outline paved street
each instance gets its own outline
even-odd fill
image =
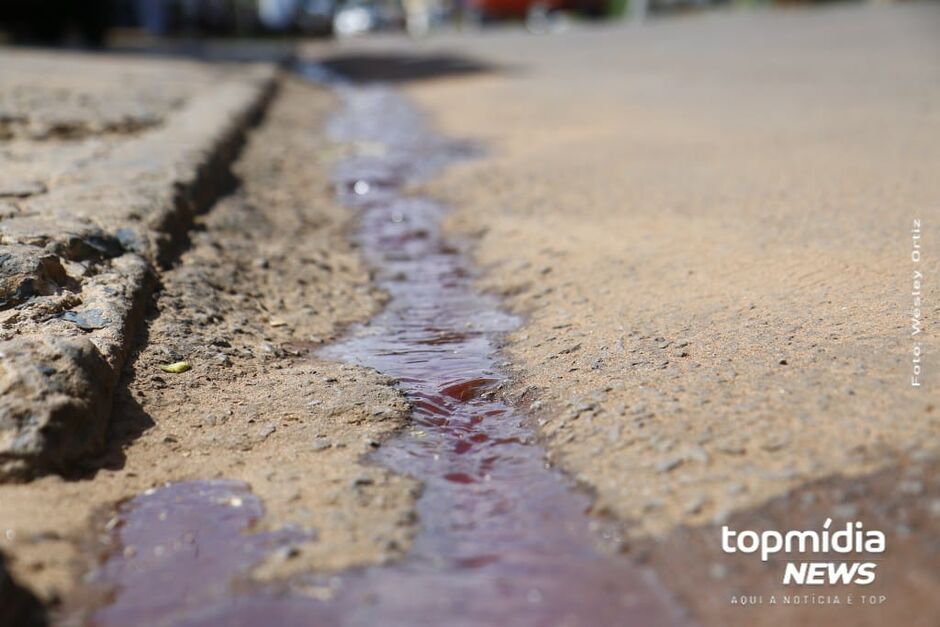
[[[294,66],[0,49],[0,624],[174,624],[481,625],[934,625],[940,612],[940,434],[937,342],[940,203],[940,5],[913,3],[715,12],[631,24],[579,24],[542,36],[514,27],[439,33],[417,43],[398,35],[299,43]],[[748,532],[842,532],[883,534],[885,547],[854,545],[850,555],[776,547],[769,555],[726,548],[727,532]],[[845,561],[856,581],[797,586],[793,572]]]
[[[891,609],[907,623],[932,622],[922,611],[937,582],[936,517],[930,508],[939,494],[931,463],[938,440],[937,369],[931,366],[938,302],[913,303],[915,270],[930,278],[940,271],[940,247],[929,233],[939,218],[940,116],[940,12],[934,4],[726,14],[654,22],[643,28],[584,29],[542,38],[515,32],[446,38],[421,45],[374,40],[326,52],[330,65],[356,73],[400,53],[387,72],[427,111],[445,135],[482,142],[487,158],[452,169],[430,188],[458,209],[450,224],[456,232],[482,236],[476,249],[485,288],[503,295],[527,323],[509,338],[508,357],[519,368],[514,391],[535,409],[553,461],[598,493],[597,511],[624,521],[632,543],[645,546],[650,534],[665,545],[664,567],[689,600],[716,624],[779,624],[779,616],[760,607],[745,617],[726,602],[731,592],[781,593],[780,570],[733,563],[717,550],[718,526],[818,529],[827,516],[883,527],[898,561],[882,562],[876,586],[890,589]],[[814,607],[789,611],[793,623],[884,624],[881,612]],[[920,308],[924,330],[912,338],[911,310]],[[923,370],[915,375],[914,343],[925,351]],[[923,245],[919,263],[911,262],[912,245]],[[888,505],[888,494],[907,493],[902,502]]]

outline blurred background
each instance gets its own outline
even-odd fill
[[[573,20],[643,19],[733,5],[751,6],[806,3],[793,0],[1,0],[0,5],[0,43],[101,47],[113,42],[144,37],[162,38],[291,36],[316,37],[352,37],[374,32],[405,31],[419,38],[438,29],[473,29],[508,23],[520,24],[535,32],[562,29]]]

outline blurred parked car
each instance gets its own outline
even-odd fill
[[[476,11],[485,19],[500,19],[523,18],[529,16],[534,12],[545,12],[562,8],[564,0],[468,0],[468,4],[471,9]]]
[[[267,30],[279,32],[297,32],[309,35],[324,35],[331,34],[339,5],[338,0],[257,0],[257,11],[260,22]]]

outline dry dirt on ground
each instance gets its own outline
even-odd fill
[[[382,376],[368,370],[319,361],[309,351],[335,336],[350,322],[366,319],[381,307],[383,296],[370,286],[369,275],[345,237],[351,215],[332,201],[333,191],[325,173],[340,148],[328,145],[321,128],[334,103],[331,94],[288,78],[260,128],[255,131],[234,170],[243,185],[199,219],[190,247],[175,266],[162,274],[153,314],[119,391],[111,429],[112,451],[80,480],[47,477],[25,485],[0,485],[0,520],[5,521],[0,546],[15,558],[12,569],[17,578],[49,600],[68,595],[80,569],[90,566],[76,548],[92,535],[91,522],[120,500],[167,481],[220,478],[247,481],[266,506],[265,528],[294,524],[317,535],[281,561],[265,565],[264,576],[274,577],[296,569],[335,569],[375,562],[400,554],[410,540],[416,484],[375,467],[360,465],[359,459],[402,423],[408,406]],[[158,366],[182,360],[192,363],[191,371],[175,374],[162,372]]]

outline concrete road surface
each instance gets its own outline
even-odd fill
[[[745,612],[730,603],[731,596],[793,593],[781,583],[786,560],[763,565],[754,556],[738,561],[720,551],[720,524],[735,529],[821,529],[825,519],[861,522],[886,533],[889,552],[869,587],[826,587],[828,594],[888,590],[889,607],[844,610],[834,605],[783,608],[787,620],[807,624],[883,624],[888,615],[926,626],[937,618],[939,485],[930,472],[940,442],[938,422],[937,289],[940,272],[940,6],[927,3],[711,14],[649,23],[643,27],[580,28],[543,38],[513,31],[442,37],[420,44],[375,40],[319,52],[331,67],[367,80],[377,75],[403,86],[447,136],[475,140],[485,146],[485,158],[451,170],[430,187],[456,208],[452,229],[479,237],[476,253],[485,288],[501,294],[527,321],[510,339],[506,355],[518,367],[516,394],[535,411],[552,460],[597,494],[596,514],[622,521],[634,550],[651,552],[703,619],[714,624],[780,624],[781,611],[766,607]]]
[[[300,71],[163,59],[0,52],[0,578],[0,626],[29,624],[490,625],[936,625],[940,614],[940,384],[936,326],[940,312],[940,4],[913,3],[719,12],[626,25],[579,25],[542,37],[511,27],[409,40],[389,36],[299,46]],[[346,78],[321,84],[325,68]]]

